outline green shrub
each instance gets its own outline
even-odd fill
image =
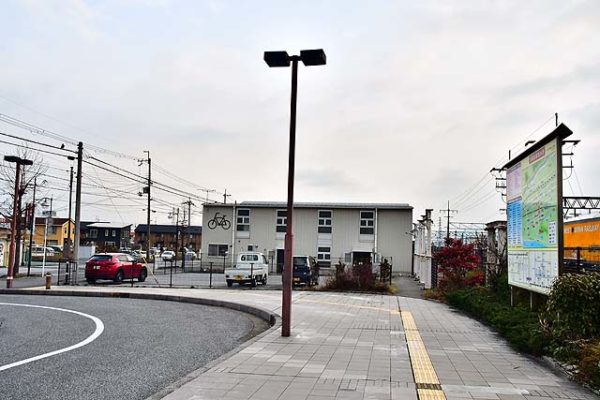
[[[573,341],[583,339],[600,338],[600,273],[591,273],[587,274],[566,274],[559,277],[554,284],[550,293],[545,311],[543,315],[545,323],[554,339],[559,340]]]

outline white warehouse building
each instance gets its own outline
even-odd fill
[[[347,265],[359,262],[372,262],[376,265],[386,259],[392,264],[394,273],[410,273],[412,260],[412,207],[404,203],[309,203],[295,202],[294,207],[293,233],[294,237],[294,255],[313,256],[322,268],[334,267],[339,260]],[[202,245],[203,261],[208,262],[222,263],[226,260],[232,263],[239,251],[261,251],[268,257],[271,272],[280,272],[283,266],[284,252],[284,241],[287,219],[287,208],[285,202],[262,202],[249,201],[235,204],[211,203],[203,203],[203,230]]]

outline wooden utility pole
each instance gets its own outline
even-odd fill
[[[77,161],[77,172],[76,189],[75,212],[75,233],[73,249],[74,273],[73,271],[71,282],[72,285],[77,285],[78,273],[79,249],[80,243],[81,217],[81,199],[82,177],[83,148],[83,142],[78,142]]]

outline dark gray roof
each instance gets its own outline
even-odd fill
[[[294,208],[310,208],[321,209],[325,208],[332,209],[388,209],[411,210],[414,208],[406,203],[358,203],[324,202],[294,202]],[[260,201],[245,201],[237,204],[237,207],[266,208],[287,208],[287,202]],[[215,203],[205,203],[204,206],[223,206],[223,204]],[[232,206],[235,204],[227,204],[224,206]]]
[[[156,224],[151,224],[150,227],[151,234],[176,234],[175,225]],[[179,228],[180,232],[187,234],[202,234],[202,226],[193,226],[189,227],[185,226],[183,228],[180,224]],[[138,224],[135,229],[135,233],[147,233],[147,224]]]

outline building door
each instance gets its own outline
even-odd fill
[[[284,264],[284,250],[282,249],[277,249],[276,263],[277,267],[277,273],[282,273]]]
[[[360,264],[370,264],[371,262],[371,257],[372,253],[368,252],[353,252],[352,258],[353,264],[353,265]]]

